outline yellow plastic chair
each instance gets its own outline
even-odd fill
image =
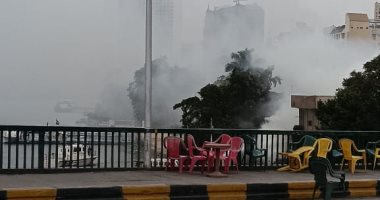
[[[278,169],[276,170],[279,171],[284,171],[289,170],[295,172],[297,172],[309,167],[308,161],[312,152],[314,149],[313,147],[309,146],[303,146],[292,152],[284,153],[279,153],[280,155],[288,157],[288,162],[289,164],[285,166]]]
[[[339,140],[339,145],[343,152],[343,158],[341,164],[341,170],[342,170],[344,163],[345,160],[349,161],[348,162],[348,166],[351,173],[354,174],[356,165],[356,162],[363,159],[365,171],[366,169],[366,154],[365,150],[360,150],[356,147],[355,143],[352,140],[345,138]],[[360,155],[353,155],[352,148],[355,152],[360,153],[362,154]]]
[[[321,157],[325,158],[327,157],[327,153],[331,151],[333,142],[331,139],[327,138],[320,138],[316,140],[313,146],[314,150],[317,154],[317,157]]]

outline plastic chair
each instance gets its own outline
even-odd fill
[[[316,138],[312,136],[309,135],[305,135],[301,137],[301,139],[295,142],[290,142],[289,144],[289,148],[288,152],[291,152],[303,146],[313,146],[316,140]]]
[[[288,165],[285,166],[278,169],[276,170],[279,171],[284,171],[288,170],[296,172],[300,171],[308,167],[309,167],[309,159],[314,149],[312,146],[303,146],[292,152],[283,153],[279,153],[280,155],[289,157],[288,158]]]
[[[230,143],[231,137],[230,135],[226,134],[221,134],[217,139],[213,141],[215,143],[226,144]],[[208,163],[212,165],[214,162],[215,152],[211,150],[207,152],[207,156],[209,159],[208,158]],[[226,156],[227,149],[225,150],[220,150],[221,159],[224,156]]]
[[[333,190],[336,188],[342,187],[344,192],[345,190],[345,176],[344,172],[340,172],[336,171],[333,170],[330,163],[328,159],[321,157],[312,157],[309,159],[310,165],[310,172],[314,175],[315,185],[314,187],[312,199],[314,200],[316,190],[318,187],[322,191],[322,195],[324,199],[325,200],[330,200]],[[332,177],[340,180],[338,181],[340,182],[332,181],[327,179],[327,173]]]
[[[369,158],[373,158],[373,170],[375,170],[377,159],[380,158],[380,139],[379,141],[373,142],[368,142],[366,146],[366,150],[369,156]]]
[[[344,163],[345,160],[349,161],[348,162],[348,166],[351,173],[354,174],[355,169],[356,165],[356,162],[363,159],[365,171],[366,169],[366,154],[365,150],[360,150],[356,147],[355,143],[352,140],[345,138],[339,140],[339,145],[343,152],[343,158],[341,163],[341,167],[340,169],[342,170]],[[355,152],[360,153],[363,155],[353,155],[352,148]]]
[[[321,157],[325,158],[327,157],[327,153],[331,151],[332,150],[332,146],[333,142],[331,139],[327,138],[320,138],[316,140],[313,146],[314,150],[315,153],[317,157]]]
[[[343,155],[343,154],[339,146],[337,141],[329,137],[325,137],[328,138],[332,141],[332,147],[331,152],[332,153],[328,154],[328,158],[330,162],[331,163],[333,168],[336,166],[336,163],[340,164],[341,159],[342,161]]]
[[[265,168],[263,169],[266,169],[267,165],[267,149],[257,149],[256,147],[257,144],[255,139],[248,135],[243,135],[244,141],[244,155],[243,157],[244,159],[247,154],[249,157],[249,166],[250,168],[253,164],[252,162],[259,158],[263,158],[263,156],[265,160],[264,164]]]
[[[237,172],[239,172],[238,165],[239,165],[238,162],[237,157],[243,146],[244,142],[244,140],[240,137],[233,137],[229,140],[231,145],[231,146],[229,150],[228,151],[228,156],[223,156],[222,159],[224,162],[224,173],[227,173],[229,169],[231,161],[233,162],[233,163],[236,167]]]
[[[231,136],[227,134],[221,134],[217,139],[212,142],[217,143],[225,144],[229,143],[229,142],[231,138]]]
[[[171,169],[174,168],[175,164],[175,161],[178,160],[179,162],[179,173],[182,173],[183,166],[185,162],[189,159],[189,156],[185,155],[180,155],[181,149],[183,149],[187,150],[187,149],[181,138],[173,136],[169,136],[164,138],[164,146],[167,150],[167,157],[166,170],[167,170],[169,166]]]
[[[204,154],[203,156],[203,152],[206,152],[206,150],[197,146],[195,142],[194,138],[192,135],[188,134],[187,137],[187,142],[189,154],[190,162],[190,166],[189,173],[192,173],[193,169],[194,169],[195,165],[200,160],[202,165],[201,172],[203,174],[205,164],[207,160],[207,158]]]

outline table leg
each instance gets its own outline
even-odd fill
[[[226,177],[227,175],[228,174],[224,174],[220,172],[220,149],[218,148],[215,149],[216,152],[215,163],[216,161],[215,166],[215,171],[211,173],[208,173],[207,176],[214,177]]]

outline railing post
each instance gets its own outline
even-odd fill
[[[45,132],[43,131],[44,132],[39,132],[38,149],[38,169],[43,169],[44,167],[44,144]]]
[[[151,131],[151,129],[145,129],[145,142],[143,143],[145,143],[144,147],[145,145],[144,151],[145,149],[145,164],[144,162],[145,168],[151,168],[151,134],[152,136]]]

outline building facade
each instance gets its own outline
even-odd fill
[[[316,111],[318,104],[319,101],[325,102],[330,99],[334,99],[334,96],[309,96],[295,95],[291,95],[291,107],[294,108],[298,108],[299,110],[299,127],[304,130],[313,131],[311,130],[316,130],[320,127],[320,123],[316,116]]]
[[[374,44],[380,46],[380,3],[376,2],[374,10],[374,19],[369,19],[368,15],[364,13],[346,13],[345,25],[339,26],[334,26],[330,33],[333,38],[337,40],[352,41],[366,42]]]
[[[370,42],[373,40],[371,36],[371,30],[368,16],[367,14],[357,13],[347,13],[346,16],[345,21],[345,25],[340,26],[336,27],[332,30],[330,34],[336,39],[340,40],[353,41],[365,41]]]

